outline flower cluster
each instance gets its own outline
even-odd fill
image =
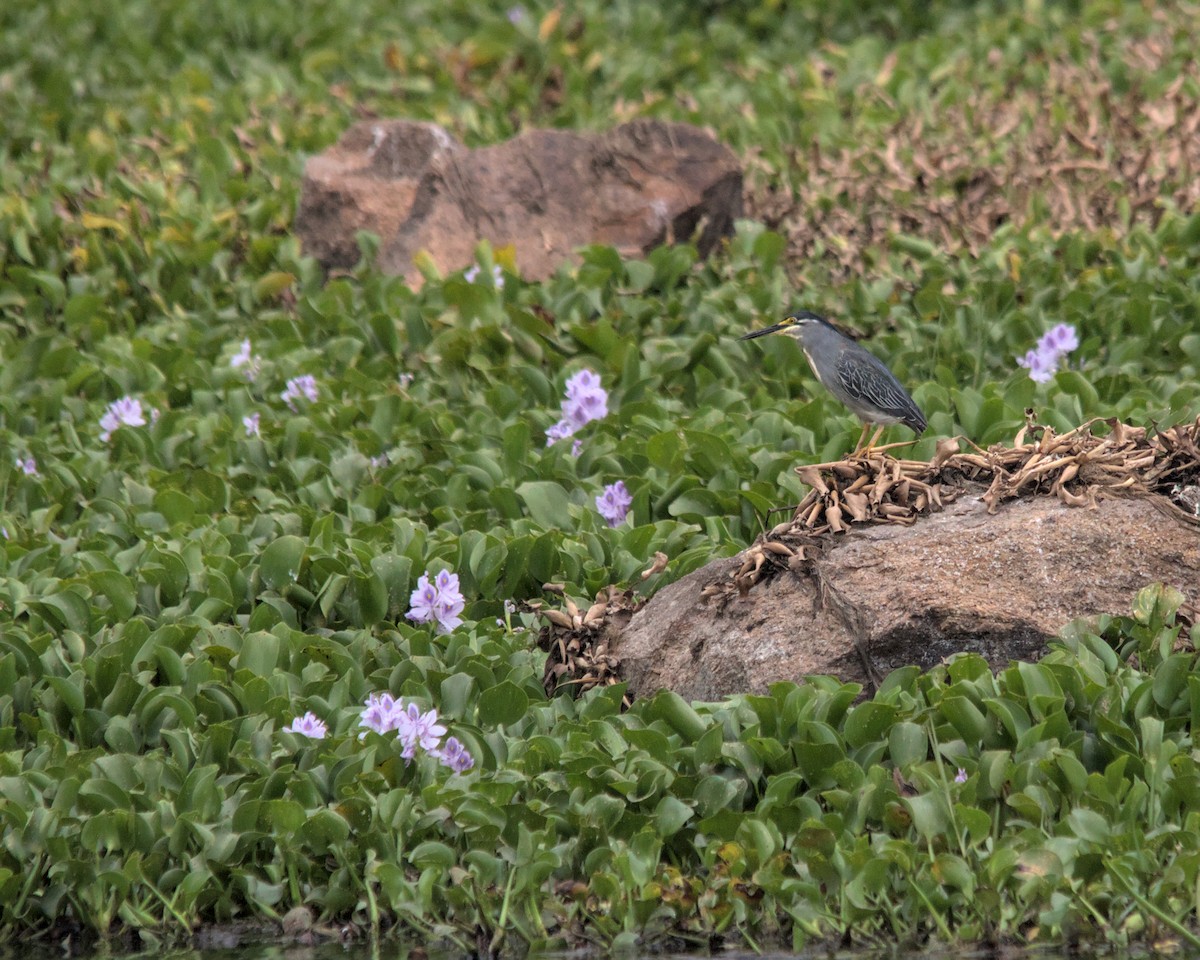
[[[1029,370],[1030,378],[1036,382],[1043,383],[1052,379],[1061,359],[1080,345],[1076,330],[1071,324],[1060,323],[1044,334],[1038,341],[1036,348],[1017,358],[1018,365]]]
[[[501,266],[495,263],[492,268],[492,278],[493,284],[496,289],[503,289],[505,283]],[[474,264],[465,271],[463,277],[469,283],[476,283],[481,273],[481,269],[478,264]]]
[[[622,481],[618,481],[605,487],[603,493],[595,498],[596,508],[608,523],[610,527],[615,527],[624,521],[633,498]]]
[[[547,446],[572,435],[590,421],[602,418],[607,415],[608,393],[600,386],[600,376],[590,370],[584,369],[569,379],[566,384],[566,394],[561,406],[562,418],[546,432]],[[572,452],[577,454],[574,445]]]
[[[22,458],[19,454],[15,459],[16,466],[27,476],[38,476],[39,474],[36,459],[32,456]]]
[[[438,573],[432,583],[427,572],[418,579],[417,587],[410,596],[410,609],[405,617],[415,622],[437,621],[439,633],[448,633],[463,622],[461,616],[465,606],[458,575],[445,571]]]
[[[297,412],[296,401],[302,397],[311,403],[318,399],[318,388],[315,378],[311,375],[302,375],[287,380],[286,389],[279,395],[291,411]]]
[[[361,712],[359,725],[364,728],[360,738],[369,730],[382,734],[395,731],[402,744],[402,758],[411,760],[419,750],[437,759],[456,773],[462,773],[474,767],[474,759],[466,748],[454,737],[449,737],[443,746],[441,739],[448,729],[439,723],[436,709],[422,713],[415,703],[404,707],[403,700],[397,700],[387,693],[369,695]]]
[[[230,361],[231,368],[242,369],[247,380],[251,382],[255,381],[261,368],[261,357],[252,353],[251,342],[248,338],[241,342],[239,352],[232,357]]]
[[[406,761],[410,760],[420,751],[436,759],[456,773],[463,773],[474,767],[474,757],[456,737],[448,737],[443,745],[441,738],[448,729],[439,723],[436,708],[424,713],[413,703],[407,706],[387,693],[369,695],[360,714],[359,725],[363,729],[359,736],[362,740],[370,730],[383,735],[395,731],[402,744],[402,756]],[[298,734],[313,739],[325,739],[328,733],[327,724],[310,711],[281,728],[283,732]]]
[[[143,426],[147,423],[140,400],[129,396],[125,396],[111,403],[100,419],[99,424],[101,428],[100,438],[102,442],[108,442],[113,432],[121,426]]]

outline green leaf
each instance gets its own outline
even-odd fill
[[[518,495],[524,502],[531,518],[540,526],[547,529],[569,529],[575,527],[569,509],[570,500],[567,493],[561,485],[552,481],[528,481],[517,486],[516,491]]]
[[[928,740],[923,728],[911,722],[903,721],[894,725],[888,735],[889,750],[892,761],[897,767],[903,769],[926,760],[928,756]]]
[[[260,563],[260,574],[264,583],[268,588],[278,592],[297,581],[306,549],[306,542],[298,536],[286,535],[274,540],[264,549]]]
[[[495,726],[515,723],[524,717],[529,708],[529,699],[526,693],[510,681],[504,680],[492,687],[483,691],[479,697],[478,722],[485,726]]]

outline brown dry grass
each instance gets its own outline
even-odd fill
[[[1200,69],[1193,59],[1165,86],[1139,82],[1171,69],[1172,32],[1200,22],[1200,7],[1190,4],[1154,13],[1156,28],[1149,36],[1121,42],[1130,81],[1126,90],[1118,91],[1101,64],[1101,32],[1087,35],[1083,60],[1045,63],[1046,84],[1041,90],[1017,85],[972,90],[961,102],[946,106],[931,119],[907,113],[888,132],[882,149],[877,141],[826,151],[818,144],[793,149],[786,170],[773,169],[759,158],[751,158],[746,197],[749,215],[786,234],[793,260],[808,260],[824,251],[836,272],[860,272],[865,252],[898,233],[917,236],[945,250],[977,252],[1000,225],[1042,223],[1055,232],[1123,226],[1122,205],[1127,202],[1132,221],[1156,225],[1166,203],[1186,212],[1196,209],[1200,196]],[[856,100],[887,99],[882,83],[860,88]],[[989,61],[997,67],[1002,56],[995,51]]]

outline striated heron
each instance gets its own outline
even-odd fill
[[[927,424],[926,418],[909,394],[883,362],[861,346],[839,332],[823,318],[807,310],[801,310],[777,323],[742,336],[741,341],[784,332],[798,341],[816,377],[828,390],[863,422],[863,430],[852,456],[869,453],[888,424],[903,423],[920,436]],[[872,424],[879,428],[864,449],[863,442]]]

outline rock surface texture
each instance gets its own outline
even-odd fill
[[[640,609],[611,647],[636,697],[667,686],[691,700],[710,700],[741,692],[764,692],[772,682],[823,673],[868,686],[895,668],[914,663],[928,669],[957,651],[977,651],[997,669],[1012,659],[1035,659],[1066,621],[1105,613],[1126,615],[1139,588],[1159,580],[1178,587],[1189,599],[1200,595],[1200,535],[1194,527],[1168,519],[1148,500],[1102,500],[1094,510],[1073,508],[1046,497],[1008,502],[992,515],[980,499],[964,497],[913,525],[885,524],[866,526],[838,539],[804,571],[785,570],[754,585],[744,596],[722,592],[703,598],[704,587],[729,581],[742,558],[716,562],[664,588]]]
[[[703,256],[731,231],[742,210],[742,171],[735,155],[706,132],[690,125],[647,120],[635,121],[601,133],[533,129],[499,145],[468,149],[435,124],[395,120],[356,123],[335,146],[307,161],[295,227],[304,248],[328,270],[351,268],[361,256],[354,234],[362,229],[380,235],[379,267],[416,285],[423,279],[413,259],[424,252],[444,274],[471,265],[477,243],[487,239],[495,248],[513,244],[519,273],[530,280],[543,280],[572,258],[577,247],[595,243],[614,246],[624,255],[640,255],[665,242],[695,240]]]

